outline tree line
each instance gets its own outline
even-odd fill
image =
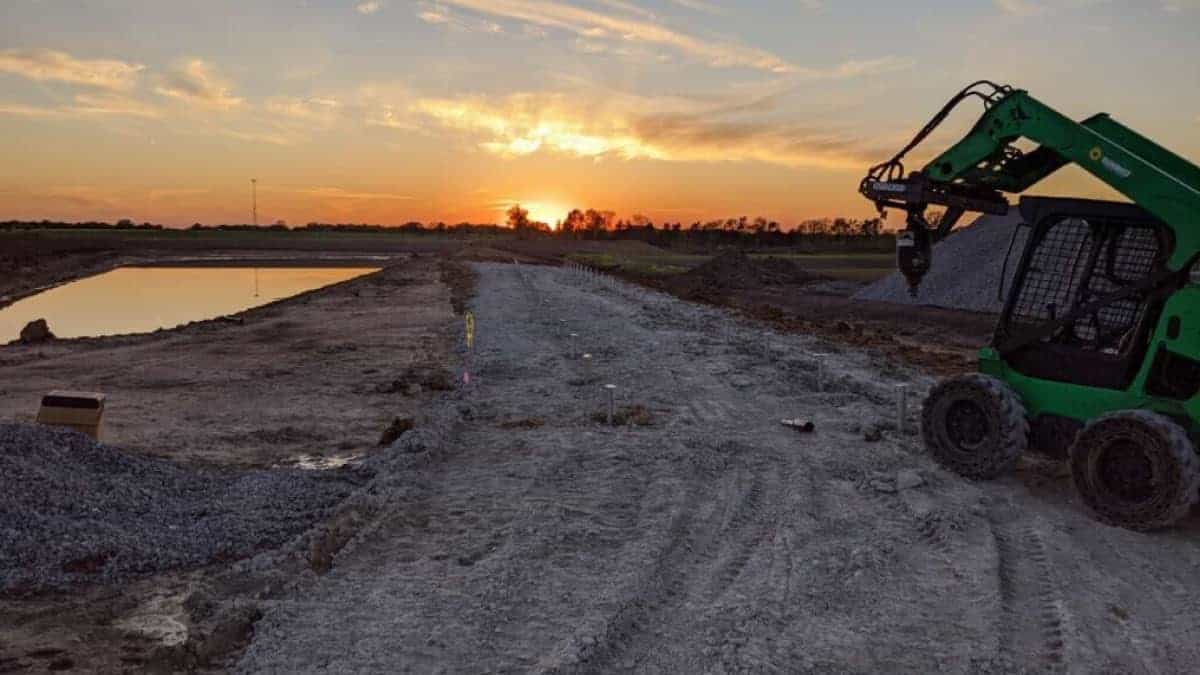
[[[761,217],[741,217],[690,222],[655,222],[640,213],[620,219],[614,211],[597,209],[575,209],[553,225],[533,220],[526,209],[515,203],[507,212],[504,225],[462,222],[454,224],[411,221],[398,225],[311,222],[293,227],[280,220],[270,225],[232,224],[207,225],[196,223],[185,229],[192,231],[365,232],[421,234],[453,233],[458,236],[476,236],[559,239],[604,240],[639,240],[662,246],[797,246],[805,242],[827,245],[833,243],[854,248],[882,246],[892,241],[892,234],[883,232],[881,219],[827,218],[807,219],[787,229],[777,221]],[[114,223],[93,221],[73,223],[44,220],[0,222],[0,230],[68,229],[129,230],[165,230],[164,226],[147,222],[138,224],[128,218]]]
[[[709,248],[730,246],[791,247],[814,243],[824,248],[836,245],[844,248],[883,249],[892,246],[893,234],[883,232],[881,219],[825,218],[805,220],[786,230],[779,222],[760,217],[743,217],[691,222],[665,222],[657,224],[644,215],[636,214],[627,219],[619,218],[614,211],[591,209],[575,209],[554,225],[533,221],[526,210],[517,203],[506,212],[506,225],[519,239],[536,237],[593,240],[638,240],[665,247],[688,246]]]
[[[506,224],[516,232],[530,231],[569,237],[587,234],[595,235],[630,230],[661,230],[675,232],[732,232],[755,235],[785,232],[780,223],[760,216],[752,219],[746,216],[735,218],[695,221],[687,225],[681,222],[667,222],[657,225],[645,215],[636,214],[627,219],[618,219],[614,211],[590,209],[574,209],[552,227],[547,223],[531,221],[527,210],[515,203],[507,212]],[[854,236],[874,237],[882,234],[882,222],[880,218],[858,219],[837,217],[804,220],[786,232],[807,235],[820,235],[845,237]]]

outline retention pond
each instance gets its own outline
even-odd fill
[[[23,327],[32,320],[45,319],[53,333],[60,338],[142,333],[231,314],[377,271],[375,267],[280,268],[276,267],[124,267],[53,288],[16,302],[0,311],[0,344],[17,339]]]

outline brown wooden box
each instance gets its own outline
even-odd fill
[[[69,427],[86,434],[97,440],[102,438],[102,424],[106,398],[104,394],[89,392],[63,391],[52,391],[43,397],[37,417],[37,422],[44,425]]]

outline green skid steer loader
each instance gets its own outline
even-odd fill
[[[992,343],[980,352],[979,373],[947,379],[934,387],[923,405],[922,432],[930,453],[941,465],[972,479],[991,479],[1011,468],[1021,453],[1031,446],[1067,458],[1078,494],[1100,520],[1130,529],[1147,530],[1169,526],[1188,513],[1200,490],[1200,461],[1195,447],[1200,428],[1200,168],[1101,113],[1077,123],[1018,89],[980,80],[960,92],[894,158],[870,169],[859,190],[881,210],[903,209],[908,227],[897,236],[897,260],[914,296],[931,263],[932,244],[946,235],[966,211],[1006,215],[1010,207],[1003,193],[1018,194],[1072,162],[1130,199],[1132,203],[1023,196],[1019,205],[1024,246],[1012,269],[1006,256],[1001,278],[1012,277]],[[906,175],[902,159],[965,100],[981,98],[986,111],[966,136],[918,171]],[[935,227],[925,216],[929,204],[946,208]],[[1037,148],[1023,152],[1014,144],[1021,139]]]

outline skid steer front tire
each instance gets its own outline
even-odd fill
[[[967,478],[982,480],[995,478],[1010,469],[1028,445],[1029,428],[1024,408],[1017,394],[1001,380],[983,374],[971,374],[943,380],[933,388],[924,403],[922,415],[922,430],[927,448],[936,461],[944,467]]]
[[[1144,531],[1168,527],[1187,514],[1200,492],[1200,466],[1194,446],[1183,428],[1164,416],[1146,410],[1129,410],[1106,414],[1088,423],[1075,440],[1069,452],[1073,481],[1079,494],[1099,520],[1128,529]]]

